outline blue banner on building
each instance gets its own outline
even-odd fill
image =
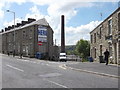
[[[47,28],[42,26],[38,26],[38,42],[47,42]]]

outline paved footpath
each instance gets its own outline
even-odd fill
[[[67,67],[72,69],[85,72],[90,73],[96,74],[100,75],[113,77],[118,78],[120,78],[120,66],[112,64],[105,65],[105,63],[91,62],[79,62],[75,64],[66,64]]]

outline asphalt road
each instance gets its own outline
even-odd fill
[[[27,60],[29,59],[18,59],[18,57],[13,58],[12,56],[2,55],[2,88],[118,88],[118,79],[116,78],[111,78],[106,76],[102,76],[89,73],[72,70],[68,68],[62,67],[65,64],[76,63],[74,62],[54,62],[39,60],[33,59]]]

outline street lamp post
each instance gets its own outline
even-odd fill
[[[13,56],[15,56],[15,12],[8,10],[6,11],[9,12],[13,13],[14,17],[14,45]]]

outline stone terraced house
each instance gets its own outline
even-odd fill
[[[28,21],[22,21],[21,23],[17,23],[17,25],[15,25],[15,29],[14,30],[14,25],[10,26],[9,26],[3,30],[2,31],[0,34],[0,53],[6,54],[10,53],[8,54],[13,54],[14,51],[16,56],[21,54],[24,56],[31,57],[36,57],[37,53],[41,54],[39,56],[43,58],[44,56],[47,59],[53,59],[53,57],[54,55],[54,58],[59,56],[58,55],[57,52],[58,52],[58,48],[55,48],[58,46],[54,46],[53,41],[53,33],[54,33],[52,29],[49,24],[49,22],[48,24],[45,18],[37,20],[37,21],[34,19],[28,18]],[[15,33],[15,37],[14,35]]]
[[[101,56],[104,56],[104,52],[107,48],[109,50],[110,54],[110,55],[109,59],[110,63],[120,64],[120,7],[116,10],[101,23],[92,31],[90,33],[90,39],[91,41],[90,46],[91,44],[90,49],[90,53],[91,57],[94,57],[92,58],[96,61],[99,61]],[[104,57],[103,58],[104,60]]]

